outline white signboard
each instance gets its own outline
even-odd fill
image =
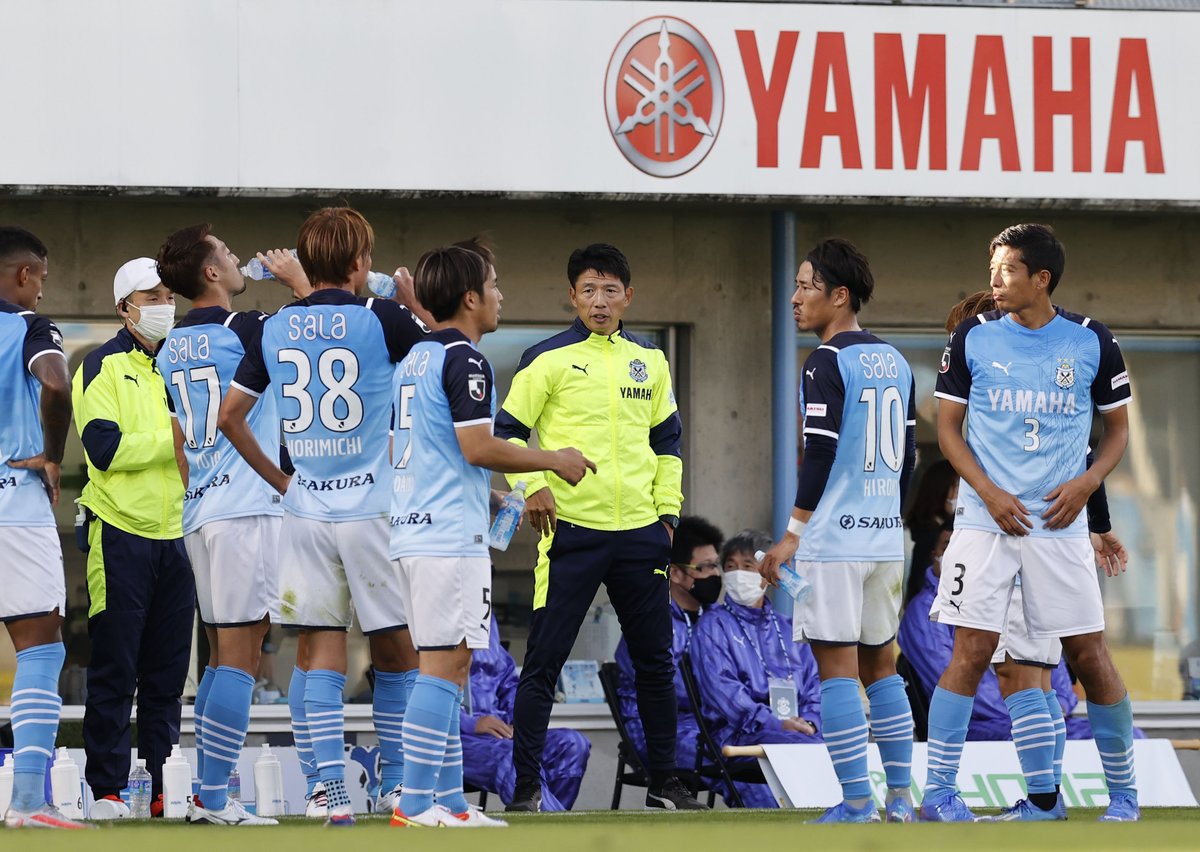
[[[819,745],[764,745],[767,757],[759,760],[777,798],[783,807],[822,808],[837,804],[843,796],[825,746]],[[1009,807],[1026,794],[1018,758],[1011,742],[966,742],[957,782],[967,806],[980,809]],[[1142,806],[1197,806],[1197,802],[1168,739],[1147,739],[1134,742],[1136,777],[1139,801]],[[1067,807],[1102,807],[1108,804],[1108,792],[1094,740],[1073,740],[1066,743],[1062,791]],[[926,743],[915,743],[912,770],[914,800],[919,803],[927,772]],[[869,773],[876,798],[882,803],[887,791],[884,772],[876,745],[869,745]]]
[[[0,183],[14,186],[208,187],[252,191],[301,189],[657,196],[1068,199],[1199,202],[1200,120],[1192,88],[1200,73],[1200,15],[1184,13],[895,6],[528,0],[340,0],[42,0],[0,5],[0,29],[13,35],[0,55],[0,71],[22,98],[21,122],[0,140]]]

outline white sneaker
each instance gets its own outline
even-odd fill
[[[127,804],[119,799],[103,798],[92,803],[88,818],[94,821],[104,821],[130,818],[131,813]]]
[[[305,817],[316,819],[326,819],[328,815],[328,802],[326,792],[323,784],[318,782],[311,793],[306,799]]]
[[[439,814],[439,806],[435,805],[415,816],[408,816],[401,811],[398,806],[394,810],[390,825],[393,827],[413,828],[426,827],[436,828],[444,825]],[[449,812],[441,807],[441,811]]]
[[[469,804],[466,813],[455,814],[443,806],[434,806],[438,813],[439,822],[443,827],[452,828],[493,828],[508,827],[508,822],[488,816],[484,811],[475,805]]]
[[[402,791],[402,785],[396,785],[393,789],[385,793],[383,791],[376,799],[374,809],[375,814],[391,813],[397,807]]]
[[[75,830],[82,829],[93,829],[97,827],[66,818],[56,807],[47,803],[32,811],[20,811],[10,807],[4,817],[4,823],[7,828],[42,828]]]
[[[193,824],[200,824],[204,823],[218,825],[246,826],[278,825],[277,820],[249,814],[239,800],[227,799],[226,806],[218,810],[196,807],[189,821]]]

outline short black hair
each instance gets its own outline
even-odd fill
[[[628,259],[619,249],[607,243],[595,243],[572,252],[567,264],[567,275],[570,286],[574,287],[579,277],[589,269],[601,274],[609,274],[619,279],[624,287],[629,287],[631,275]]]
[[[453,317],[458,311],[467,292],[474,291],[482,297],[484,285],[488,277],[488,263],[478,251],[455,245],[433,249],[425,253],[418,262],[414,278],[417,299],[433,316],[436,321],[443,322]]]
[[[740,531],[727,540],[721,550],[721,563],[723,568],[729,558],[737,554],[748,554],[752,556],[759,550],[766,551],[772,546],[773,541],[770,535],[765,531],[747,528]]]
[[[1008,227],[992,239],[989,246],[989,258],[993,255],[998,247],[1005,246],[1018,250],[1024,263],[1032,275],[1044,270],[1050,273],[1048,292],[1052,294],[1060,281],[1065,268],[1065,248],[1050,225],[1031,223],[1025,223]]]
[[[48,257],[48,249],[42,241],[28,230],[19,226],[0,226],[0,262],[5,262],[23,254],[31,254],[44,262]]]
[[[719,552],[724,538],[722,532],[708,520],[698,516],[683,516],[680,521],[673,538],[671,562],[675,564],[691,564],[692,557],[696,548],[710,545]]]
[[[156,259],[158,273],[163,284],[172,292],[193,301],[204,292],[203,270],[213,258],[214,246],[207,238],[211,235],[212,225],[205,223],[185,227],[170,234],[159,249]]]
[[[825,284],[828,292],[843,286],[849,290],[852,310],[856,313],[871,299],[874,287],[874,280],[867,258],[848,240],[835,237],[823,241],[809,252],[806,259],[814,268],[814,279]]]

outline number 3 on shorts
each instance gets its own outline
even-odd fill
[[[964,588],[963,579],[965,574],[966,568],[963,563],[955,563],[954,567],[957,569],[957,573],[953,580],[956,586],[951,592],[951,596],[960,596]]]

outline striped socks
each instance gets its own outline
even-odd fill
[[[344,722],[344,708],[343,695],[346,679],[345,675],[331,670],[310,670],[307,674],[305,686],[305,710],[312,750],[320,780],[324,784],[330,809],[350,806],[351,802],[345,784]]]
[[[465,690],[459,689],[451,715],[447,737],[445,754],[436,787],[436,801],[454,814],[462,814],[468,812],[468,803],[463,792],[463,751],[460,733],[460,713]]]
[[[1061,704],[1056,691],[1052,689],[1045,692],[1045,699],[1050,717],[1055,726],[1054,777],[1055,788],[1057,789],[1061,786],[1066,742],[1066,725]]]
[[[858,680],[847,678],[831,678],[821,682],[821,719],[824,739],[845,799],[852,803],[871,798],[867,764],[868,725],[859,694]]]
[[[962,696],[939,687],[935,688],[931,701],[928,717],[928,771],[924,799],[934,801],[956,795],[957,791],[957,776],[974,702],[973,696]]]
[[[452,714],[457,713],[459,687],[451,681],[421,673],[417,678],[406,709],[403,725],[403,745],[405,756],[405,781],[399,807],[405,815],[416,816],[434,805],[433,797],[438,787],[438,778],[446,755],[447,737],[451,724]]]
[[[33,811],[46,803],[44,781],[47,763],[54,750],[62,703],[58,691],[58,681],[65,657],[65,646],[60,642],[31,647],[16,653],[17,663],[12,689],[10,717],[13,735],[13,784],[11,808],[18,811]]]
[[[255,679],[245,671],[233,667],[219,666],[213,679],[204,710],[204,767],[201,779],[201,801],[206,810],[221,810],[226,806],[229,777],[241,753],[249,723],[249,713]]]
[[[1127,693],[1120,702],[1112,705],[1087,704],[1088,716],[1101,760],[1109,791],[1110,797],[1115,793],[1123,793],[1137,799],[1133,753],[1132,710],[1130,699]]]
[[[411,686],[418,672],[414,670],[409,672],[387,672],[376,670],[373,697],[373,720],[380,747],[381,763],[380,791],[385,794],[404,782],[403,722]]]
[[[309,728],[304,704],[307,676],[307,672],[297,667],[293,671],[289,686],[288,699],[294,742],[298,761],[307,785],[306,796],[310,796],[319,779],[312,750]]]
[[[198,686],[194,702],[194,724],[197,762],[197,778],[204,778],[204,765],[203,732],[204,714],[208,698],[216,672],[215,668],[207,665]]]
[[[1055,774],[1054,767],[1056,743],[1055,724],[1050,716],[1045,694],[1041,688],[1036,687],[1015,692],[1005,699],[1011,718],[1013,740],[1024,776],[1029,797],[1036,805],[1043,806],[1038,796],[1047,795],[1053,798],[1055,794]],[[1053,808],[1053,800],[1048,805]]]
[[[871,712],[870,730],[879,750],[889,790],[908,790],[911,783],[911,769],[913,745],[913,721],[903,679],[898,675],[892,675],[873,683],[865,688]]]

